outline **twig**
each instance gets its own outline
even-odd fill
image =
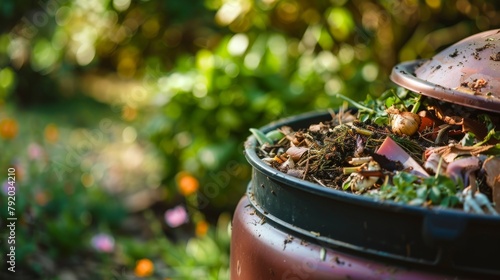
[[[309,166],[309,159],[312,157],[308,157],[307,159],[305,168],[304,173],[302,179],[303,180],[305,180],[308,170]]]
[[[313,176],[311,176],[317,183],[324,187],[328,187],[325,185],[318,179]]]
[[[308,157],[304,159],[303,159],[296,164],[299,166],[301,166],[305,163],[303,162],[307,162],[308,163],[310,159],[317,158],[317,155],[312,155]]]

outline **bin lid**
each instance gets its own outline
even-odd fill
[[[479,33],[464,39],[443,50],[432,58],[400,63],[394,67],[390,77],[392,81],[401,86],[429,97],[478,109],[494,112],[500,112],[500,28]]]

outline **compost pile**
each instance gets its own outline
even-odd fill
[[[411,205],[462,209],[468,212],[496,215],[500,205],[500,130],[500,115],[444,102],[417,94],[401,87],[388,91],[376,99],[369,98],[360,104],[344,96],[338,96],[349,102],[356,110],[340,109],[337,113],[331,112],[332,118],[328,122],[312,124],[307,128],[296,130],[285,126],[264,134],[256,129],[250,129],[259,142],[258,155],[265,163],[286,174],[330,188],[372,197],[378,200],[388,200]]]

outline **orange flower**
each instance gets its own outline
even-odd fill
[[[18,132],[18,126],[17,122],[13,119],[9,118],[7,118],[0,121],[0,136],[5,139],[14,139]]]
[[[187,173],[182,172],[178,175],[178,179],[177,181],[180,193],[184,196],[188,196],[194,193],[198,190],[199,186],[199,183],[197,179],[193,176]]]
[[[146,277],[152,275],[152,274],[154,270],[154,265],[151,260],[144,258],[146,259],[139,259],[141,260],[137,261],[136,266],[134,272],[136,276],[141,277]]]
[[[202,220],[196,223],[196,225],[195,232],[196,236],[201,237],[205,236],[207,233],[209,228],[209,224],[204,220]]]
[[[45,128],[44,132],[44,136],[47,142],[52,143],[54,143],[58,141],[59,135],[59,131],[56,125],[54,124],[48,124]]]
[[[47,194],[46,192],[41,191],[37,191],[35,195],[35,200],[38,205],[43,206],[44,206],[49,202],[50,198]]]
[[[122,110],[122,118],[127,121],[133,121],[137,116],[137,111],[135,108],[128,106],[124,106]]]

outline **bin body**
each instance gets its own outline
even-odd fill
[[[265,216],[260,215],[245,196],[240,201],[234,213],[232,226],[231,249],[231,280],[283,279],[295,280],[304,279],[410,279],[458,279],[435,273],[428,273],[369,259],[335,250],[307,240],[292,233],[284,231],[267,222]]]

